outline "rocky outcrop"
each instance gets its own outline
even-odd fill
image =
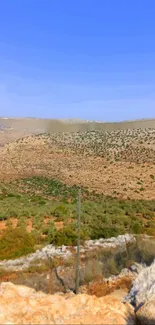
[[[144,325],[154,325],[155,323],[155,299],[153,300],[151,300],[147,302],[140,308],[139,309],[136,314],[137,314],[137,317],[139,321],[139,324]]]
[[[155,261],[148,267],[144,266],[134,281],[133,281],[131,290],[129,295],[129,299],[132,304],[136,306],[136,310],[137,309],[149,301],[153,299],[155,299]]]
[[[94,296],[90,296],[85,294],[73,295],[75,294],[57,295],[59,294],[51,295],[47,295],[41,292],[37,292],[33,289],[23,286],[16,286],[11,283],[2,283],[0,286],[0,324],[105,324],[110,325],[114,324],[119,325],[135,325],[135,319],[133,307],[127,303],[124,304],[114,297],[109,296],[98,298]]]
[[[135,306],[136,315],[140,324],[143,325],[154,325],[155,323],[155,260],[149,267],[143,266],[143,267],[138,275],[134,281],[133,281],[131,290],[128,297],[127,297],[126,301],[128,300],[129,302]]]
[[[66,246],[56,247],[52,245],[49,245],[33,253],[23,257],[14,260],[2,261],[0,263],[0,269],[5,269],[8,271],[23,271],[29,268],[33,262],[39,265],[40,261],[45,260],[46,260],[48,255],[51,258],[56,257],[60,257],[64,259],[67,259],[73,255],[76,251],[76,247],[68,247]],[[83,254],[91,250],[93,250],[99,248],[114,248],[121,247],[121,249],[125,251],[126,243],[137,241],[133,235],[125,234],[127,235],[121,235],[117,237],[113,237],[108,239],[90,240],[86,241],[82,247],[81,245],[81,254]]]

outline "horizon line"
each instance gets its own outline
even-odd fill
[[[65,121],[75,121],[75,123],[85,122],[86,123],[94,123],[92,122],[101,123],[109,123],[107,124],[118,123],[133,122],[140,121],[146,121],[155,120],[155,117],[142,118],[130,120],[111,121],[97,120],[92,120],[76,118],[55,118],[49,117],[51,118],[41,117],[33,117],[27,116],[23,117],[19,116],[18,117],[10,116],[0,116],[0,119],[23,119],[29,119],[46,120],[53,120],[62,122]]]

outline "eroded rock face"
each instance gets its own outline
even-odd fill
[[[138,324],[145,325],[154,325],[155,323],[155,261],[148,267],[143,267],[134,281],[133,281],[131,290],[129,294],[125,300],[130,302],[131,303],[135,306],[136,314],[137,318],[139,322]]]
[[[108,296],[100,298],[83,294],[76,295],[72,294],[60,295],[57,294],[53,295],[47,295],[25,286],[16,286],[11,283],[1,283],[0,288],[0,324],[102,324],[131,325],[135,324],[135,319],[133,307],[131,305],[122,303],[114,297]]]
[[[151,300],[146,303],[139,309],[137,313],[137,317],[139,321],[140,324],[143,325],[154,325],[155,323],[155,300]]]
[[[135,305],[137,309],[146,303],[151,300],[155,300],[155,261],[148,267],[144,267],[138,275],[132,285],[132,286],[129,297],[130,297],[130,302],[134,304],[136,304]]]

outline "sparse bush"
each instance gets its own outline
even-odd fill
[[[97,260],[91,259],[92,260],[88,260],[85,264],[84,268],[81,269],[80,276],[80,280],[81,284],[89,283],[90,282],[94,280],[98,280],[103,277],[103,266],[101,262]]]
[[[53,221],[49,221],[47,225],[44,225],[43,230],[42,228],[42,233],[48,237],[46,237],[47,241],[47,242],[52,243],[54,242],[57,235],[57,230]]]
[[[62,221],[66,218],[68,214],[68,210],[66,206],[64,205],[60,205],[56,207],[53,212],[54,217],[58,218],[61,222]]]
[[[60,246],[65,245],[67,246],[72,245],[76,245],[77,241],[77,233],[76,229],[70,226],[62,228],[64,229],[60,231],[59,231],[53,242],[56,246]]]
[[[12,182],[9,185],[5,184],[5,191],[3,186],[1,187],[0,198],[0,220],[7,221],[6,225],[11,227],[12,223],[11,218],[16,216],[18,220],[17,225],[22,231],[26,231],[27,220],[32,221],[32,234],[35,238],[35,242],[39,244],[50,242],[59,245],[65,244],[68,245],[76,245],[77,237],[77,224],[74,223],[77,218],[77,185],[69,186],[55,179],[51,179],[37,176]],[[94,191],[90,192],[88,188],[82,188],[81,226],[81,241],[89,239],[107,238],[128,232],[129,233],[143,233],[154,234],[155,226],[153,222],[155,215],[155,200],[123,200],[98,193]],[[51,216],[57,217],[57,221],[63,221],[64,229],[57,231],[53,223],[45,225],[45,218],[51,218]],[[137,177],[137,181],[141,181],[141,177]],[[124,181],[121,186],[124,186]]]
[[[33,235],[28,233],[22,229],[20,228],[16,228],[16,229],[9,227],[3,234],[1,238],[0,245],[0,260],[7,259],[16,258],[30,253],[34,251],[35,241],[35,239]]]
[[[155,236],[155,227],[153,228],[150,227],[146,229],[146,234],[150,236]]]
[[[134,222],[132,226],[132,231],[133,229],[134,234],[140,234],[142,230],[142,226],[141,226],[140,222],[136,221],[137,222]]]

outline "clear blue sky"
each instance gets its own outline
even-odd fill
[[[140,118],[155,117],[155,0],[43,0],[0,0],[0,116],[28,116],[68,118],[78,118],[111,121]]]

